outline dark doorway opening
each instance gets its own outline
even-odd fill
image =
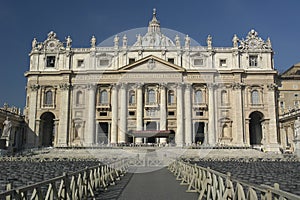
[[[195,143],[199,143],[203,144],[205,138],[204,135],[204,122],[197,122],[194,124],[195,136]]]
[[[250,117],[249,131],[250,135],[250,145],[261,145],[262,143],[262,123],[261,125],[263,118],[263,114],[260,112],[256,111],[252,113],[251,113],[249,117]]]
[[[146,130],[157,130],[157,122],[151,121],[152,122],[147,122],[146,125]],[[156,143],[156,138],[154,137],[148,137],[147,140],[148,143]]]
[[[108,129],[109,126],[107,122],[99,122],[98,137],[98,143],[101,144],[108,144],[108,131],[109,127]]]
[[[41,127],[40,138],[41,136],[40,141],[41,146],[47,147],[48,146],[53,146],[54,138],[55,137],[54,122],[55,117],[53,113],[49,112],[46,112],[42,114],[40,118],[41,119],[41,123],[40,125]]]

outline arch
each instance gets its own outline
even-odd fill
[[[196,90],[195,93],[195,104],[199,104],[203,103],[203,94],[201,90]]]
[[[262,143],[263,134],[262,131],[262,123],[264,116],[261,112],[257,111],[253,111],[249,116],[250,120],[249,126],[250,140],[250,145],[261,145]]]
[[[226,90],[222,90],[221,93],[221,105],[226,105],[228,102],[228,92]]]
[[[76,96],[76,105],[82,105],[83,103],[83,92],[81,91],[77,91]]]
[[[108,104],[108,92],[106,90],[102,90],[100,93],[100,104]]]
[[[54,132],[55,134],[54,127],[55,127],[54,124],[55,115],[51,112],[46,112],[42,114],[40,118],[41,119],[40,128],[40,145],[43,146],[53,146],[54,140]]]
[[[253,90],[251,93],[251,103],[254,104],[259,104],[260,102],[260,100],[258,99],[260,99],[258,90]]]

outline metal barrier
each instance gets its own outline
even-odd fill
[[[199,193],[198,199],[227,199],[250,200],[263,199],[268,200],[275,199],[284,200],[282,199],[300,200],[299,196],[283,191],[279,189],[279,184],[274,184],[274,188],[269,186],[263,185],[257,185],[251,184],[236,180],[231,177],[230,173],[224,174],[213,170],[209,168],[205,168],[185,162],[181,160],[177,160],[170,164],[168,168],[176,177],[176,179],[181,181],[180,185],[187,185],[188,187],[187,192],[195,192]]]
[[[108,185],[114,185],[116,180],[118,180],[127,172],[128,166],[128,159],[124,159],[105,165],[100,165],[83,169],[75,172],[69,173],[65,173],[61,176],[51,179],[27,186],[21,187],[15,189],[11,189],[11,185],[8,184],[6,192],[0,193],[0,199],[4,199],[8,200],[15,199],[23,200],[28,199],[44,199],[48,200],[59,199],[95,199],[95,191],[100,190],[107,190]]]

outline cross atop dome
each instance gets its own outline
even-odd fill
[[[148,30],[148,32],[160,32],[160,22],[157,20],[156,15],[156,10],[154,7],[153,11],[153,15],[152,19],[149,23]]]

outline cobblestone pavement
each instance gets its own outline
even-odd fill
[[[252,183],[257,184],[263,184],[271,186],[275,183],[279,183],[281,189],[285,191],[290,192],[297,195],[300,195],[300,162],[291,162],[285,161],[281,162],[271,161],[242,162],[235,161],[198,161],[197,164],[203,167],[210,167],[210,168],[223,173],[230,172],[232,177],[243,181]]]

